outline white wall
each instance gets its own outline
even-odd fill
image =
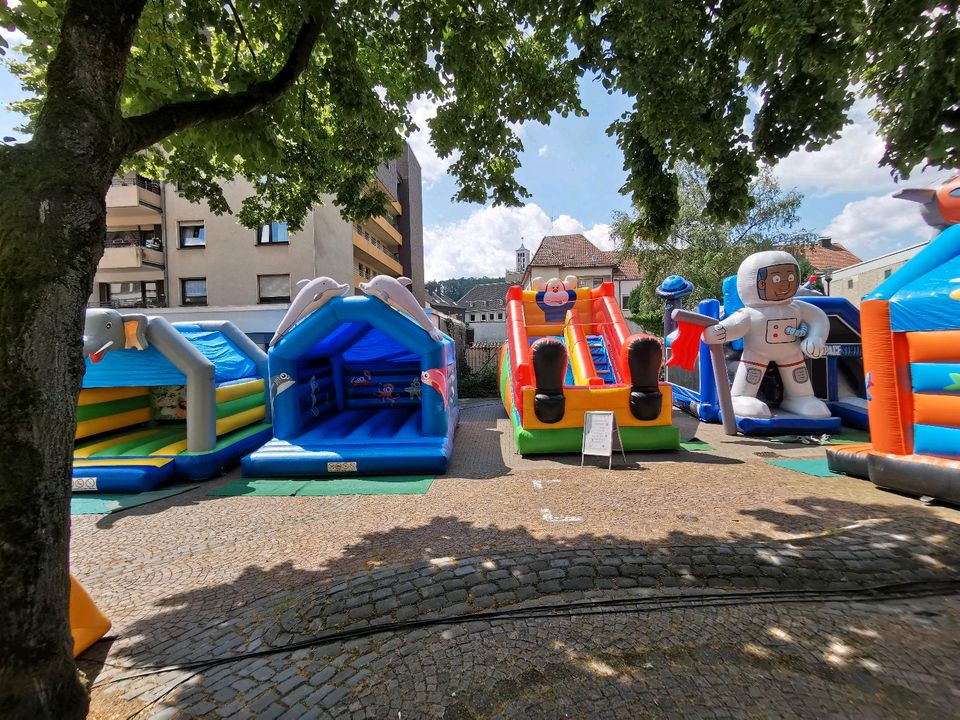
[[[477,321],[469,323],[469,326],[474,329],[474,342],[478,343],[497,342],[504,342],[506,339],[506,325],[505,321]]]

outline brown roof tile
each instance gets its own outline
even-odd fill
[[[559,267],[570,270],[595,267],[613,267],[613,277],[618,280],[629,280],[640,279],[642,276],[634,260],[618,260],[618,252],[601,250],[581,234],[544,236],[525,273],[524,279],[530,276],[534,267]]]
[[[819,243],[799,250],[817,271],[822,271],[828,268],[836,270],[862,262],[860,258],[839,243],[833,242],[830,248],[823,247]]]

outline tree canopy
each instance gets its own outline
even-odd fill
[[[797,227],[802,195],[795,191],[783,192],[772,172],[765,168],[750,186],[752,206],[743,222],[735,223],[713,220],[704,212],[710,203],[708,181],[703,170],[685,164],[677,167],[680,187],[679,212],[671,233],[664,238],[649,238],[643,234],[643,211],[615,214],[612,235],[622,254],[636,260],[643,275],[641,283],[632,291],[628,302],[634,321],[653,331],[660,327],[664,304],[655,293],[657,287],[668,275],[680,275],[694,284],[694,290],[684,303],[693,308],[701,299],[721,297],[723,278],[736,273],[741,262],[750,254],[774,247],[782,247],[793,251],[801,262],[803,274],[810,274],[810,267],[802,255],[802,249],[816,238],[815,234]]]
[[[702,166],[709,193],[706,210],[720,221],[739,221],[751,207],[750,183],[762,163],[772,163],[799,148],[817,148],[839,135],[857,89],[877,98],[876,117],[888,144],[884,162],[901,176],[920,163],[956,165],[960,151],[960,96],[958,2],[759,0],[662,2],[658,0],[474,0],[463,4],[424,0],[393,0],[338,3],[328,0],[199,0],[187,2],[149,0],[137,24],[121,90],[122,148],[127,163],[152,176],[178,182],[189,200],[207,199],[218,212],[227,209],[217,180],[242,174],[257,191],[245,202],[239,217],[249,225],[280,218],[297,228],[308,209],[326,194],[357,218],[377,212],[384,199],[370,184],[374,167],[398,154],[402,135],[413,127],[407,104],[417,95],[432,99],[440,108],[430,124],[432,141],[441,156],[455,158],[451,170],[459,183],[456,200],[515,204],[528,194],[514,177],[523,145],[516,128],[525,121],[549,122],[552,114],[586,113],[578,98],[578,78],[592,77],[633,99],[633,107],[608,128],[622,149],[628,177],[623,189],[643,211],[644,233],[663,237],[680,211],[680,162]],[[47,67],[60,42],[66,0],[24,0],[16,7],[0,7],[0,19],[27,36],[9,63],[35,97],[15,104],[35,121],[44,106]],[[751,96],[760,108],[749,118]]]
[[[429,281],[424,285],[429,292],[439,293],[453,300],[458,301],[471,289],[477,285],[504,282],[506,278],[502,277],[484,277],[462,277],[436,281]]]

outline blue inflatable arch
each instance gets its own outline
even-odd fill
[[[458,418],[456,391],[456,362],[453,341],[445,335],[437,342],[411,318],[374,297],[336,297],[289,330],[268,352],[275,439],[243,461],[245,472],[251,475],[306,475],[349,472],[376,474],[403,471],[444,472],[452,449],[452,437]]]

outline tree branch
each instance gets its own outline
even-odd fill
[[[241,19],[232,0],[227,0],[227,5],[231,12],[238,26],[239,32],[250,52],[254,61],[256,61],[256,54],[250,42]]]
[[[286,61],[273,77],[252,84],[245,90],[235,93],[228,93],[195,100],[171,103],[141,115],[127,118],[123,121],[125,140],[125,155],[147,148],[174,133],[206,122],[231,119],[254,112],[277,100],[294,85],[309,63],[313,48],[321,32],[321,24],[315,16],[311,16],[301,25]]]

